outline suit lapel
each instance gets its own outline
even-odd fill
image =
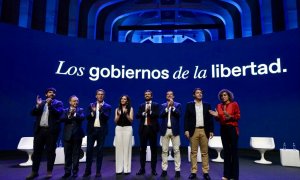
[[[193,114],[196,116],[195,103],[196,102],[192,102],[191,105],[191,109]]]
[[[163,107],[164,110],[167,106],[167,103],[163,103],[162,107]]]
[[[206,111],[207,113],[207,108],[208,108],[206,104],[204,102],[203,105],[203,112],[204,116]]]
[[[144,102],[142,105],[142,110],[145,110],[145,108],[146,104]],[[143,112],[144,111],[142,111],[142,112]]]
[[[94,101],[93,106],[97,108],[97,102],[95,102]]]

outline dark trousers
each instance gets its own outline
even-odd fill
[[[239,169],[238,150],[238,135],[235,127],[234,126],[230,126],[222,125],[221,128],[221,137],[223,146],[224,158],[224,177],[231,179],[238,180],[239,178]]]
[[[145,169],[146,157],[147,142],[149,141],[149,143],[151,151],[151,166],[152,170],[156,171],[157,157],[157,133],[154,129],[149,126],[144,126],[142,131],[140,135],[140,147],[141,145],[140,152],[140,161],[141,169]]]
[[[47,171],[52,171],[53,169],[55,159],[56,155],[55,150],[56,152],[56,144],[58,137],[58,132],[53,132],[51,131],[47,128],[40,128],[36,134],[34,136],[34,151],[32,157],[33,164],[32,167],[32,171],[34,172],[38,172],[39,170],[40,163],[44,149],[45,148],[46,149],[47,159]]]
[[[67,141],[65,139],[64,141],[64,145],[65,163],[65,173],[71,173],[71,170],[74,174],[78,173],[79,162],[80,152],[82,142],[82,138],[79,138],[81,139],[71,137],[71,139]],[[73,168],[72,166],[73,164]]]
[[[96,161],[96,173],[100,173],[101,171],[102,162],[103,158],[103,148],[105,140],[105,137],[106,135],[103,128],[101,127],[99,128],[94,128],[93,132],[87,135],[87,146],[86,163],[86,167],[85,172],[86,172],[90,173],[91,171],[92,162],[93,158],[93,150],[95,141],[97,141],[96,152],[97,150]]]

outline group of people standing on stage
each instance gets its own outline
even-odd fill
[[[91,173],[94,145],[96,140],[96,172],[95,177],[101,177],[101,170],[103,155],[103,148],[106,136],[108,132],[108,121],[110,118],[112,107],[104,101],[105,93],[103,89],[96,90],[96,102],[90,104],[86,113],[79,106],[79,99],[73,94],[69,99],[69,107],[64,109],[61,101],[55,99],[56,91],[54,88],[48,88],[45,92],[46,98],[44,101],[37,95],[36,104],[32,111],[32,115],[36,117],[34,135],[34,147],[32,171],[25,179],[33,179],[39,176],[38,172],[42,155],[45,147],[47,155],[47,173],[46,178],[51,178],[55,157],[56,144],[60,130],[60,122],[64,123],[63,135],[65,159],[65,173],[61,178],[78,177],[78,171],[81,145],[84,134],[82,127],[83,120],[87,118],[87,142],[86,165],[85,171],[82,177],[89,177]],[[222,180],[239,179],[238,148],[238,121],[240,117],[240,112],[238,104],[234,100],[233,94],[229,90],[225,89],[221,90],[218,95],[221,102],[213,112],[209,103],[202,102],[203,90],[199,88],[195,88],[193,92],[194,101],[188,102],[186,106],[184,117],[184,135],[189,139],[191,147],[191,173],[188,179],[195,179],[197,176],[197,160],[198,146],[200,146],[202,159],[202,169],[204,180],[210,180],[209,171],[208,140],[213,137],[214,128],[213,117],[221,123],[221,135],[224,152],[224,170]],[[144,175],[146,172],[146,149],[147,151],[148,142],[151,150],[151,174],[156,176],[157,152],[157,140],[158,134],[160,131],[162,146],[162,170],[161,177],[167,177],[169,141],[172,141],[174,155],[175,171],[175,178],[179,178],[181,169],[180,142],[180,120],[182,112],[182,108],[180,103],[174,101],[174,92],[170,90],[166,92],[166,102],[160,105],[152,100],[153,94],[149,89],[144,92],[145,102],[140,105],[137,111],[135,118],[140,121],[138,132],[140,140],[140,168],[136,175]],[[127,175],[131,173],[132,142],[132,137],[133,133],[132,124],[134,117],[134,110],[131,104],[130,96],[122,95],[119,101],[119,105],[115,110],[115,116],[114,121],[116,125],[115,132],[115,147],[116,175],[123,174]]]

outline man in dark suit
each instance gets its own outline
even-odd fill
[[[86,168],[83,177],[89,177],[91,174],[91,169],[93,157],[93,150],[95,141],[97,141],[97,145],[96,148],[97,152],[96,163],[96,177],[101,177],[101,170],[103,155],[103,148],[105,140],[105,138],[108,133],[108,121],[110,117],[111,111],[111,105],[110,105],[105,102],[104,103],[105,91],[102,89],[98,89],[96,92],[96,97],[97,101],[93,103],[92,102],[88,108],[87,117],[88,124],[87,125],[87,145],[86,164]]]
[[[175,179],[180,177],[180,167],[181,163],[180,150],[180,135],[179,137],[180,129],[180,122],[181,108],[181,104],[177,102],[174,102],[174,95],[173,91],[167,91],[166,96],[167,102],[162,104],[161,107],[160,115],[161,121],[161,125],[160,129],[162,141],[162,172],[161,177],[166,177],[167,175],[168,161],[168,157],[169,141],[171,140],[172,142],[174,154],[175,171],[176,171],[175,175]]]
[[[195,88],[193,92],[194,101],[187,103],[186,107],[185,118],[184,122],[185,136],[190,140],[191,150],[191,155],[190,153],[191,161],[191,173],[188,179],[195,179],[197,171],[197,160],[198,146],[200,145],[202,161],[202,166],[203,176],[205,180],[210,180],[209,171],[208,143],[208,139],[213,137],[214,126],[212,117],[209,111],[211,108],[210,104],[206,103],[202,101],[202,93],[203,91],[199,88]]]
[[[71,170],[73,174],[72,177],[78,177],[80,150],[81,150],[82,138],[84,137],[84,133],[82,127],[82,122],[85,118],[84,114],[83,109],[78,107],[79,101],[79,99],[74,95],[72,95],[69,99],[69,101],[70,107],[65,109],[63,115],[62,113],[61,121],[64,122],[64,129],[63,133],[64,141],[65,167],[65,173],[63,177],[62,176],[63,179],[68,178],[71,176]],[[72,167],[73,164],[73,169]]]
[[[136,118],[140,120],[139,132],[140,140],[140,164],[141,168],[140,169],[136,174],[137,175],[141,175],[145,174],[146,153],[147,143],[149,141],[151,152],[151,163],[152,175],[156,176],[157,174],[156,170],[157,158],[157,134],[159,130],[158,118],[159,116],[159,104],[155,102],[152,101],[152,93],[150,90],[146,90],[144,94],[144,97],[146,102],[141,104],[139,107],[138,112],[136,116]]]
[[[42,100],[38,95],[36,101],[36,105],[31,112],[32,115],[36,117],[34,129],[34,143],[33,148],[34,152],[32,158],[33,163],[32,170],[31,174],[26,177],[26,179],[33,179],[39,175],[38,173],[41,159],[45,147],[47,154],[47,173],[46,178],[52,178],[52,172],[56,155],[55,150],[56,152],[56,143],[59,135],[60,129],[60,117],[63,111],[63,103],[60,101],[55,99],[56,91],[54,88],[48,88],[45,92],[46,100]]]

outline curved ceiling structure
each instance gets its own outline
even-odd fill
[[[276,1],[266,0],[0,0],[0,22],[15,24],[22,27],[40,30],[47,32],[91,39],[109,41],[141,43],[166,43],[201,42],[240,38],[282,31],[299,27],[300,17],[300,2],[296,0],[280,0]]]

